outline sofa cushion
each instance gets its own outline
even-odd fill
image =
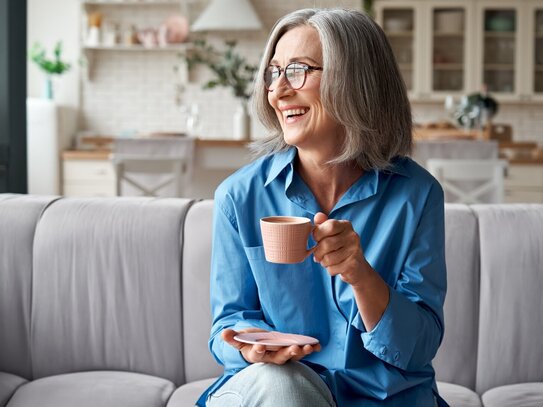
[[[477,219],[468,206],[459,204],[447,204],[445,212],[446,245],[447,283],[447,293],[444,306],[445,332],[443,341],[433,362],[436,373],[437,379],[446,382],[455,383],[475,390],[477,350],[478,305],[479,301],[479,249]]]
[[[192,382],[184,385],[180,387],[174,392],[167,405],[167,407],[182,407],[193,406],[205,390],[215,382],[218,378],[213,378],[211,379],[206,379]]]
[[[15,375],[3,372],[0,372],[0,407],[4,407],[12,396],[17,388],[27,381],[25,379]]]
[[[489,390],[483,394],[482,399],[485,407],[509,407],[513,406],[518,407],[539,407],[543,406],[543,383],[540,382],[536,383],[526,383],[502,386],[495,388]]]
[[[117,407],[121,406],[140,407],[160,407],[165,406],[175,387],[170,381],[152,376],[127,372],[103,371],[95,371],[52,376],[30,382],[20,387],[6,407],[27,407],[31,406],[50,407]]]
[[[452,407],[482,407],[481,399],[478,394],[471,390],[463,386],[458,385],[450,383],[442,382],[438,381],[437,385],[440,396]]]
[[[32,379],[32,370],[30,356],[30,315],[31,301],[33,245],[36,226],[41,213],[48,204],[57,197],[33,196],[10,194],[0,194],[0,345],[0,371],[9,372],[27,379]]]
[[[66,198],[53,203],[43,215],[36,229],[32,313],[32,358],[35,377],[93,370],[114,370],[138,372],[168,379],[177,385],[184,383],[181,317],[181,236],[184,216],[190,200],[182,199],[123,198]]]
[[[474,205],[473,209],[478,216],[480,235],[481,271],[479,339],[476,390],[480,395],[492,388],[510,384],[543,381],[543,349],[541,338],[543,330],[543,232],[543,205],[515,204],[513,205]]]
[[[213,210],[213,200],[206,200],[194,204],[188,211],[185,223],[184,236],[183,265],[183,318],[185,375],[188,382],[216,376],[222,374],[222,369],[211,355],[207,346],[209,338],[211,326],[210,295],[209,291],[210,277],[211,242]]]

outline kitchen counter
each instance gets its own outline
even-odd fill
[[[244,165],[252,160],[247,146],[251,141],[226,139],[195,139],[195,153],[193,161],[193,168],[190,185],[187,189],[187,196],[203,198],[211,198],[216,188],[225,178]],[[113,196],[115,192],[114,184],[115,178],[113,165],[110,161],[112,150],[103,147],[114,142],[113,138],[100,137],[99,144],[102,148],[94,150],[66,150],[61,153],[63,165],[63,182],[64,194],[80,196],[84,194],[95,196]],[[161,140],[156,137],[157,143]]]

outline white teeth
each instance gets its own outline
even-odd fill
[[[292,109],[286,110],[282,112],[284,117],[286,117],[296,115],[300,115],[304,114],[309,110],[305,108],[300,108],[302,109]]]

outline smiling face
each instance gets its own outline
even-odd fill
[[[268,93],[268,101],[275,111],[282,128],[285,142],[290,145],[298,147],[299,151],[316,151],[327,156],[327,159],[333,158],[340,150],[343,139],[344,129],[325,110],[320,99],[320,85],[322,71],[308,71],[304,86],[297,90],[291,89],[287,84],[282,73],[277,85],[274,90]],[[323,66],[322,48],[318,33],[314,28],[304,25],[289,30],[278,41],[270,65],[276,65],[283,68],[293,61],[319,67]]]

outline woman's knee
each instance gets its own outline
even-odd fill
[[[284,365],[266,364],[255,364],[247,368],[247,372],[240,372],[251,376],[251,387],[249,391],[251,394],[250,400],[259,401],[254,405],[285,406],[304,406],[311,405],[315,407],[333,405],[333,399],[326,385],[318,375],[308,367],[298,362],[289,362]]]

